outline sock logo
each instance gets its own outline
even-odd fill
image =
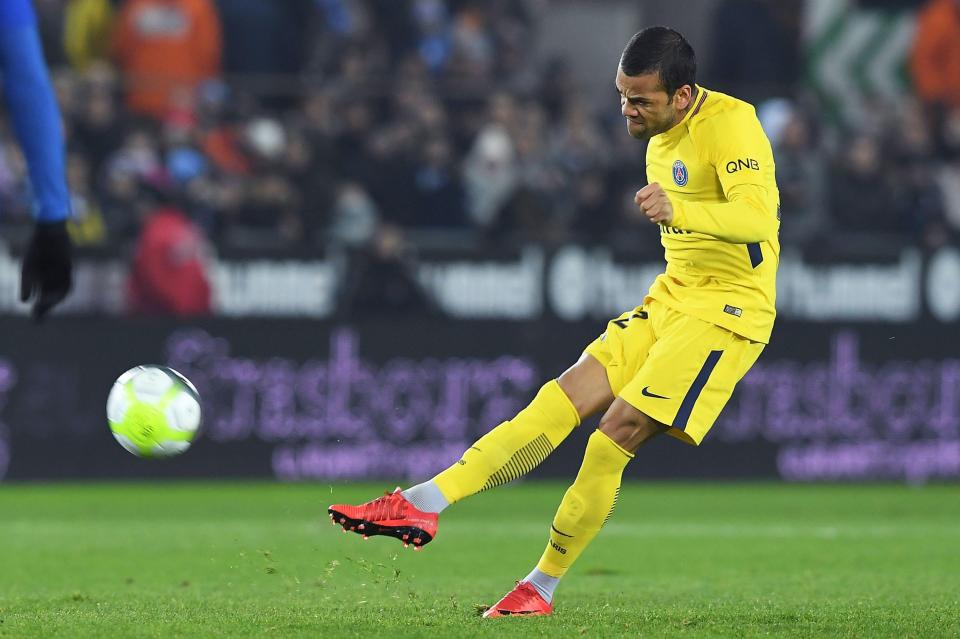
[[[552,539],[550,539],[550,544],[553,549],[562,554],[566,554],[567,553],[567,549],[563,547],[558,544]]]

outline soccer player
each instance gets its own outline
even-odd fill
[[[35,202],[34,211],[36,223],[22,263],[20,296],[23,303],[33,298],[32,316],[38,321],[54,306],[65,298],[72,285],[72,250],[66,226],[70,205],[65,175],[64,146],[59,111],[48,76],[36,27],[36,18],[30,0],[0,0],[0,71],[4,94],[15,132],[27,162]]]
[[[546,548],[535,569],[483,615],[487,617],[551,614],[554,591],[563,576],[611,516],[618,498],[623,470],[644,443],[663,432],[693,446],[701,443],[740,379],[756,361],[770,336],[774,318],[775,276],[779,259],[779,199],[771,147],[750,104],[696,85],[695,53],[680,33],[668,28],[652,27],[635,34],[622,53],[615,81],[628,134],[648,142],[646,162],[648,184],[635,194],[639,212],[659,228],[668,266],[655,280],[641,305],[613,320],[570,369],[544,385],[529,405],[514,418],[494,428],[469,448],[455,464],[428,481],[359,506],[333,505],[328,510],[335,523],[365,535],[386,534],[420,547],[436,537],[438,512],[468,496],[508,482],[535,468],[586,417],[604,410],[599,427],[589,438],[580,471],[563,498],[550,528]]]

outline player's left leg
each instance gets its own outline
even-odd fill
[[[365,536],[378,535],[392,536],[417,549],[432,541],[437,533],[438,515],[449,505],[481,491],[502,485],[530,471],[545,459],[585,417],[608,407],[614,399],[605,367],[592,353],[585,354],[557,379],[546,383],[529,405],[512,419],[499,425],[474,443],[457,462],[431,479],[403,491],[399,490],[361,505],[332,504],[328,511],[334,523]]]
[[[551,526],[549,542],[536,568],[507,595],[485,612],[484,617],[496,617],[517,614],[529,615],[548,614],[552,612],[552,594],[560,580],[597,534],[612,514],[618,498],[623,470],[637,449],[656,435],[667,431],[668,427],[652,419],[622,399],[617,398],[602,418],[599,429],[589,438],[581,467],[575,481],[563,497]]]
[[[607,408],[614,399],[604,366],[589,353],[585,353],[557,379],[545,384],[531,403],[513,418],[488,432],[465,451],[460,459],[429,481],[403,492],[413,503],[417,503],[419,489],[424,486],[432,486],[444,496],[443,502],[438,500],[428,504],[439,512],[442,508],[479,492],[500,486],[522,476],[541,463],[570,433],[585,418]]]

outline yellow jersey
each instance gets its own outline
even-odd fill
[[[661,184],[674,208],[671,226],[660,226],[667,267],[651,286],[648,296],[678,311],[722,327],[755,342],[768,343],[775,316],[776,273],[779,261],[779,199],[772,148],[751,105],[730,96],[698,87],[693,104],[681,122],[663,134],[652,137],[646,150],[647,182]]]

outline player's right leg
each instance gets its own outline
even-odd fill
[[[552,595],[563,576],[597,534],[612,514],[619,495],[622,473],[638,448],[653,437],[667,430],[667,426],[648,417],[621,398],[617,398],[602,418],[599,429],[589,438],[580,470],[573,484],[564,495],[550,528],[548,545],[535,569],[512,590],[484,613],[485,618],[519,615],[548,615],[553,613]]]
[[[436,535],[438,514],[451,504],[476,493],[512,481],[536,467],[555,449],[584,418],[609,407],[614,398],[604,365],[589,350],[557,379],[544,384],[530,404],[512,419],[497,426],[472,445],[457,462],[431,479],[403,491],[399,490],[361,505],[333,504],[328,509],[332,521],[347,530],[366,536],[377,535],[393,536],[417,548],[430,542]]]
[[[622,377],[610,375],[617,398],[601,420],[600,428],[590,437],[579,474],[561,502],[549,531],[548,543],[536,568],[510,593],[486,612],[487,617],[523,614],[538,615],[551,614],[553,592],[568,569],[595,537],[612,513],[619,494],[622,472],[639,447],[657,434],[665,432],[687,443],[699,445],[733,392],[735,386],[757,359],[764,346],[719,327],[652,302],[643,313],[655,329],[657,340],[652,344],[631,339],[643,333],[631,333],[622,354],[643,350],[642,364],[635,370],[630,362],[640,361],[639,357],[625,356],[626,369],[632,377],[624,384],[619,384]],[[613,360],[608,369],[624,368]]]

